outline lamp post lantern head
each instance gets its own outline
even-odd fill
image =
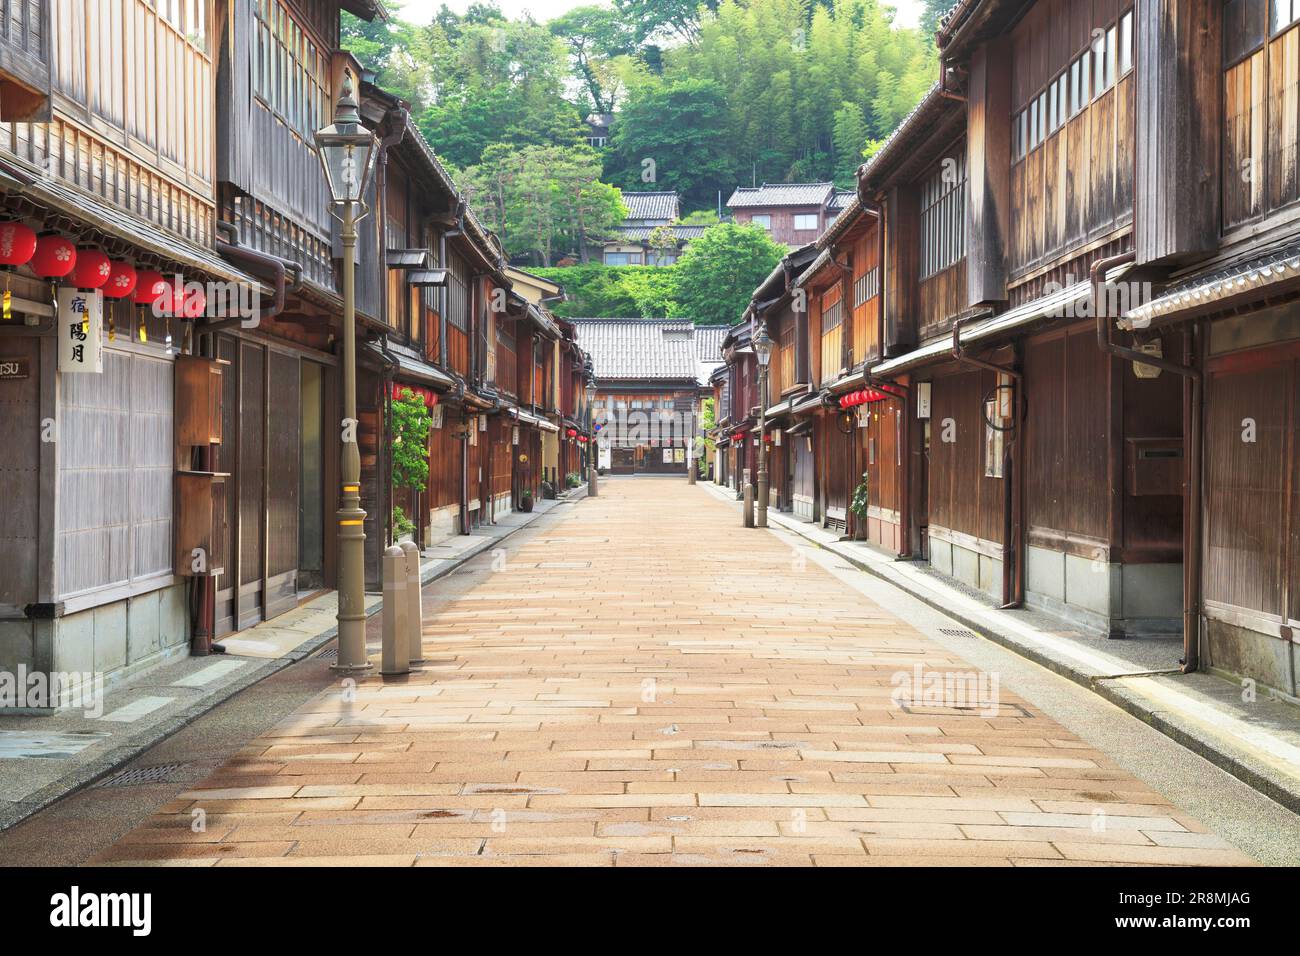
[[[759,323],[752,337],[752,345],[760,367],[765,368],[769,365],[773,344],[766,327],[766,323]]]
[[[357,103],[354,97],[352,72],[345,69],[341,95],[336,108],[334,123],[318,131],[315,136],[319,157],[334,204],[359,203],[363,201],[373,169],[376,151],[376,141],[374,135],[362,125]]]

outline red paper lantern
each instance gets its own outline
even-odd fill
[[[38,238],[30,264],[33,271],[38,277],[52,279],[67,276],[75,266],[77,258],[77,249],[71,241],[57,234],[46,234]]]
[[[132,295],[136,289],[138,280],[137,272],[131,263],[124,261],[111,261],[110,266],[110,272],[107,283],[103,286],[103,293],[106,298],[113,299],[121,299]]]
[[[17,222],[0,223],[0,266],[21,266],[27,264],[33,257],[37,243],[37,237],[34,231],[24,224]]]
[[[137,273],[137,281],[134,293],[134,302],[139,305],[152,306],[169,290],[170,286],[166,279],[159,273],[153,270],[142,270]]]
[[[162,306],[165,310],[164,314],[175,318],[196,319],[204,315],[206,311],[206,293],[199,283],[189,284],[179,278],[167,288],[170,298],[164,296]]]
[[[108,281],[111,271],[110,259],[103,252],[97,249],[83,247],[77,250],[76,262],[71,274],[73,284],[79,289],[92,290],[101,288]]]
[[[573,428],[568,428],[566,433],[568,438],[575,438],[577,435],[577,430]]]

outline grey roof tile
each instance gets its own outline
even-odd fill
[[[792,184],[765,184],[758,188],[743,187],[736,189],[726,206],[733,209],[779,206],[808,206],[825,205],[829,203],[835,191],[834,184],[830,182],[820,183]]]
[[[700,372],[700,357],[697,353],[696,330],[690,320],[670,319],[576,318],[569,320],[575,328],[578,344],[592,356],[598,378],[602,380],[619,380],[696,381]]]
[[[678,193],[674,192],[649,192],[645,193],[622,192],[622,201],[629,211],[627,219],[676,221],[680,216],[680,201]]]

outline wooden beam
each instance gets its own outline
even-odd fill
[[[1223,133],[1222,88],[1222,44],[1223,4],[1217,0],[1137,0],[1135,9],[1136,119],[1135,247],[1139,264],[1172,263],[1197,257],[1217,249],[1221,206],[1220,143]]]
[[[972,58],[967,109],[968,134],[969,200],[967,207],[968,250],[967,281],[970,305],[1001,303],[1007,299],[1007,241],[1009,233],[1011,147],[1011,53],[1009,37],[1004,35],[979,47]]]
[[[916,310],[919,273],[919,199],[915,185],[893,186],[886,195],[884,214],[885,222],[884,332],[883,353],[885,357],[894,357],[907,351],[916,344]]]

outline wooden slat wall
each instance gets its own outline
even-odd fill
[[[261,590],[264,537],[263,521],[265,486],[265,353],[263,347],[241,342],[238,381],[239,407],[237,484],[239,501],[239,585],[240,629],[261,618],[262,595]]]
[[[50,67],[48,53],[48,3],[43,0],[0,0],[0,69],[39,95],[35,96],[24,94],[20,96],[16,88],[5,89],[5,108],[14,110],[13,116],[19,118],[34,118],[43,113],[48,105],[47,95],[50,88]]]
[[[1034,340],[1027,345],[1025,363],[1027,400],[1031,410],[1026,423],[1026,512],[1029,531],[1053,539],[1065,536],[1107,544],[1111,501],[1108,476],[1110,390],[1106,357],[1097,347],[1092,327],[1083,325],[1062,334]]]
[[[1139,264],[1176,259],[1214,250],[1219,234],[1219,143],[1223,97],[1216,68],[1222,49],[1223,0],[1138,0],[1135,7],[1136,119],[1135,247]]]
[[[951,330],[953,320],[965,310],[968,299],[967,276],[967,261],[964,257],[954,265],[921,282],[917,291],[919,335],[921,340]]]
[[[1291,361],[1211,375],[1208,384],[1206,419],[1206,542],[1204,578],[1206,600],[1269,614],[1282,613],[1286,543],[1287,463],[1294,461],[1294,423],[1295,405],[1278,397],[1295,395],[1295,362]],[[1243,420],[1250,418],[1256,422],[1256,442],[1243,441]]]
[[[60,399],[59,482],[56,579],[60,598],[169,573],[172,569],[173,365],[168,358],[106,348],[102,375],[63,375]]]
[[[881,280],[880,229],[872,228],[856,242],[852,255],[854,285],[852,323],[853,337],[851,357],[851,364],[855,365],[865,360],[874,361],[880,357]],[[861,304],[857,304],[857,288],[863,280],[868,280],[876,293]]]
[[[1300,24],[1266,43],[1257,52],[1227,70],[1224,79],[1224,132],[1223,197],[1225,227],[1232,228],[1271,213],[1300,200],[1300,165],[1296,156],[1300,145]]]
[[[299,360],[296,356],[274,351],[270,355],[269,384],[271,414],[269,418],[268,522],[268,571],[273,576],[297,570],[299,474],[299,455],[294,452],[300,448],[300,406],[301,396]]]
[[[1007,249],[1012,282],[1132,224],[1133,186],[1135,79],[1131,71],[1011,168],[1011,238]],[[1013,32],[1012,111],[1018,111],[1037,97],[1045,86],[1088,44],[1091,28],[1112,22],[1122,8],[1118,0],[1039,0]]]
[[[6,570],[0,576],[0,605],[19,608],[38,601],[38,549],[40,508],[41,423],[40,386],[42,377],[41,340],[35,337],[10,337],[3,342],[5,359],[26,361],[30,371],[28,378],[0,380],[0,447],[6,450],[0,465],[0,478],[8,490],[6,494],[9,505],[4,523],[0,527],[0,566]]]
[[[430,509],[437,509],[459,503],[461,491],[461,442],[452,437],[457,428],[452,420],[456,414],[449,409],[444,409],[443,427],[430,430],[430,466],[427,496]]]
[[[928,492],[930,524],[996,543],[1002,541],[1003,509],[1002,479],[985,477],[984,456],[985,427],[983,422],[982,399],[995,385],[995,373],[981,371],[945,376],[934,379],[932,389],[932,430]],[[942,439],[946,420],[951,418],[956,425],[956,442],[946,443]]]
[[[901,504],[899,445],[899,430],[902,405],[895,401],[885,401],[872,404],[868,428],[858,429],[862,440],[861,468],[869,477],[869,499],[871,506],[892,511],[900,510]]]
[[[820,352],[820,383],[825,384],[837,377],[843,366],[844,307],[842,284],[836,281],[820,298],[818,313],[821,332],[819,348]],[[837,309],[839,317],[838,321],[831,319]]]

